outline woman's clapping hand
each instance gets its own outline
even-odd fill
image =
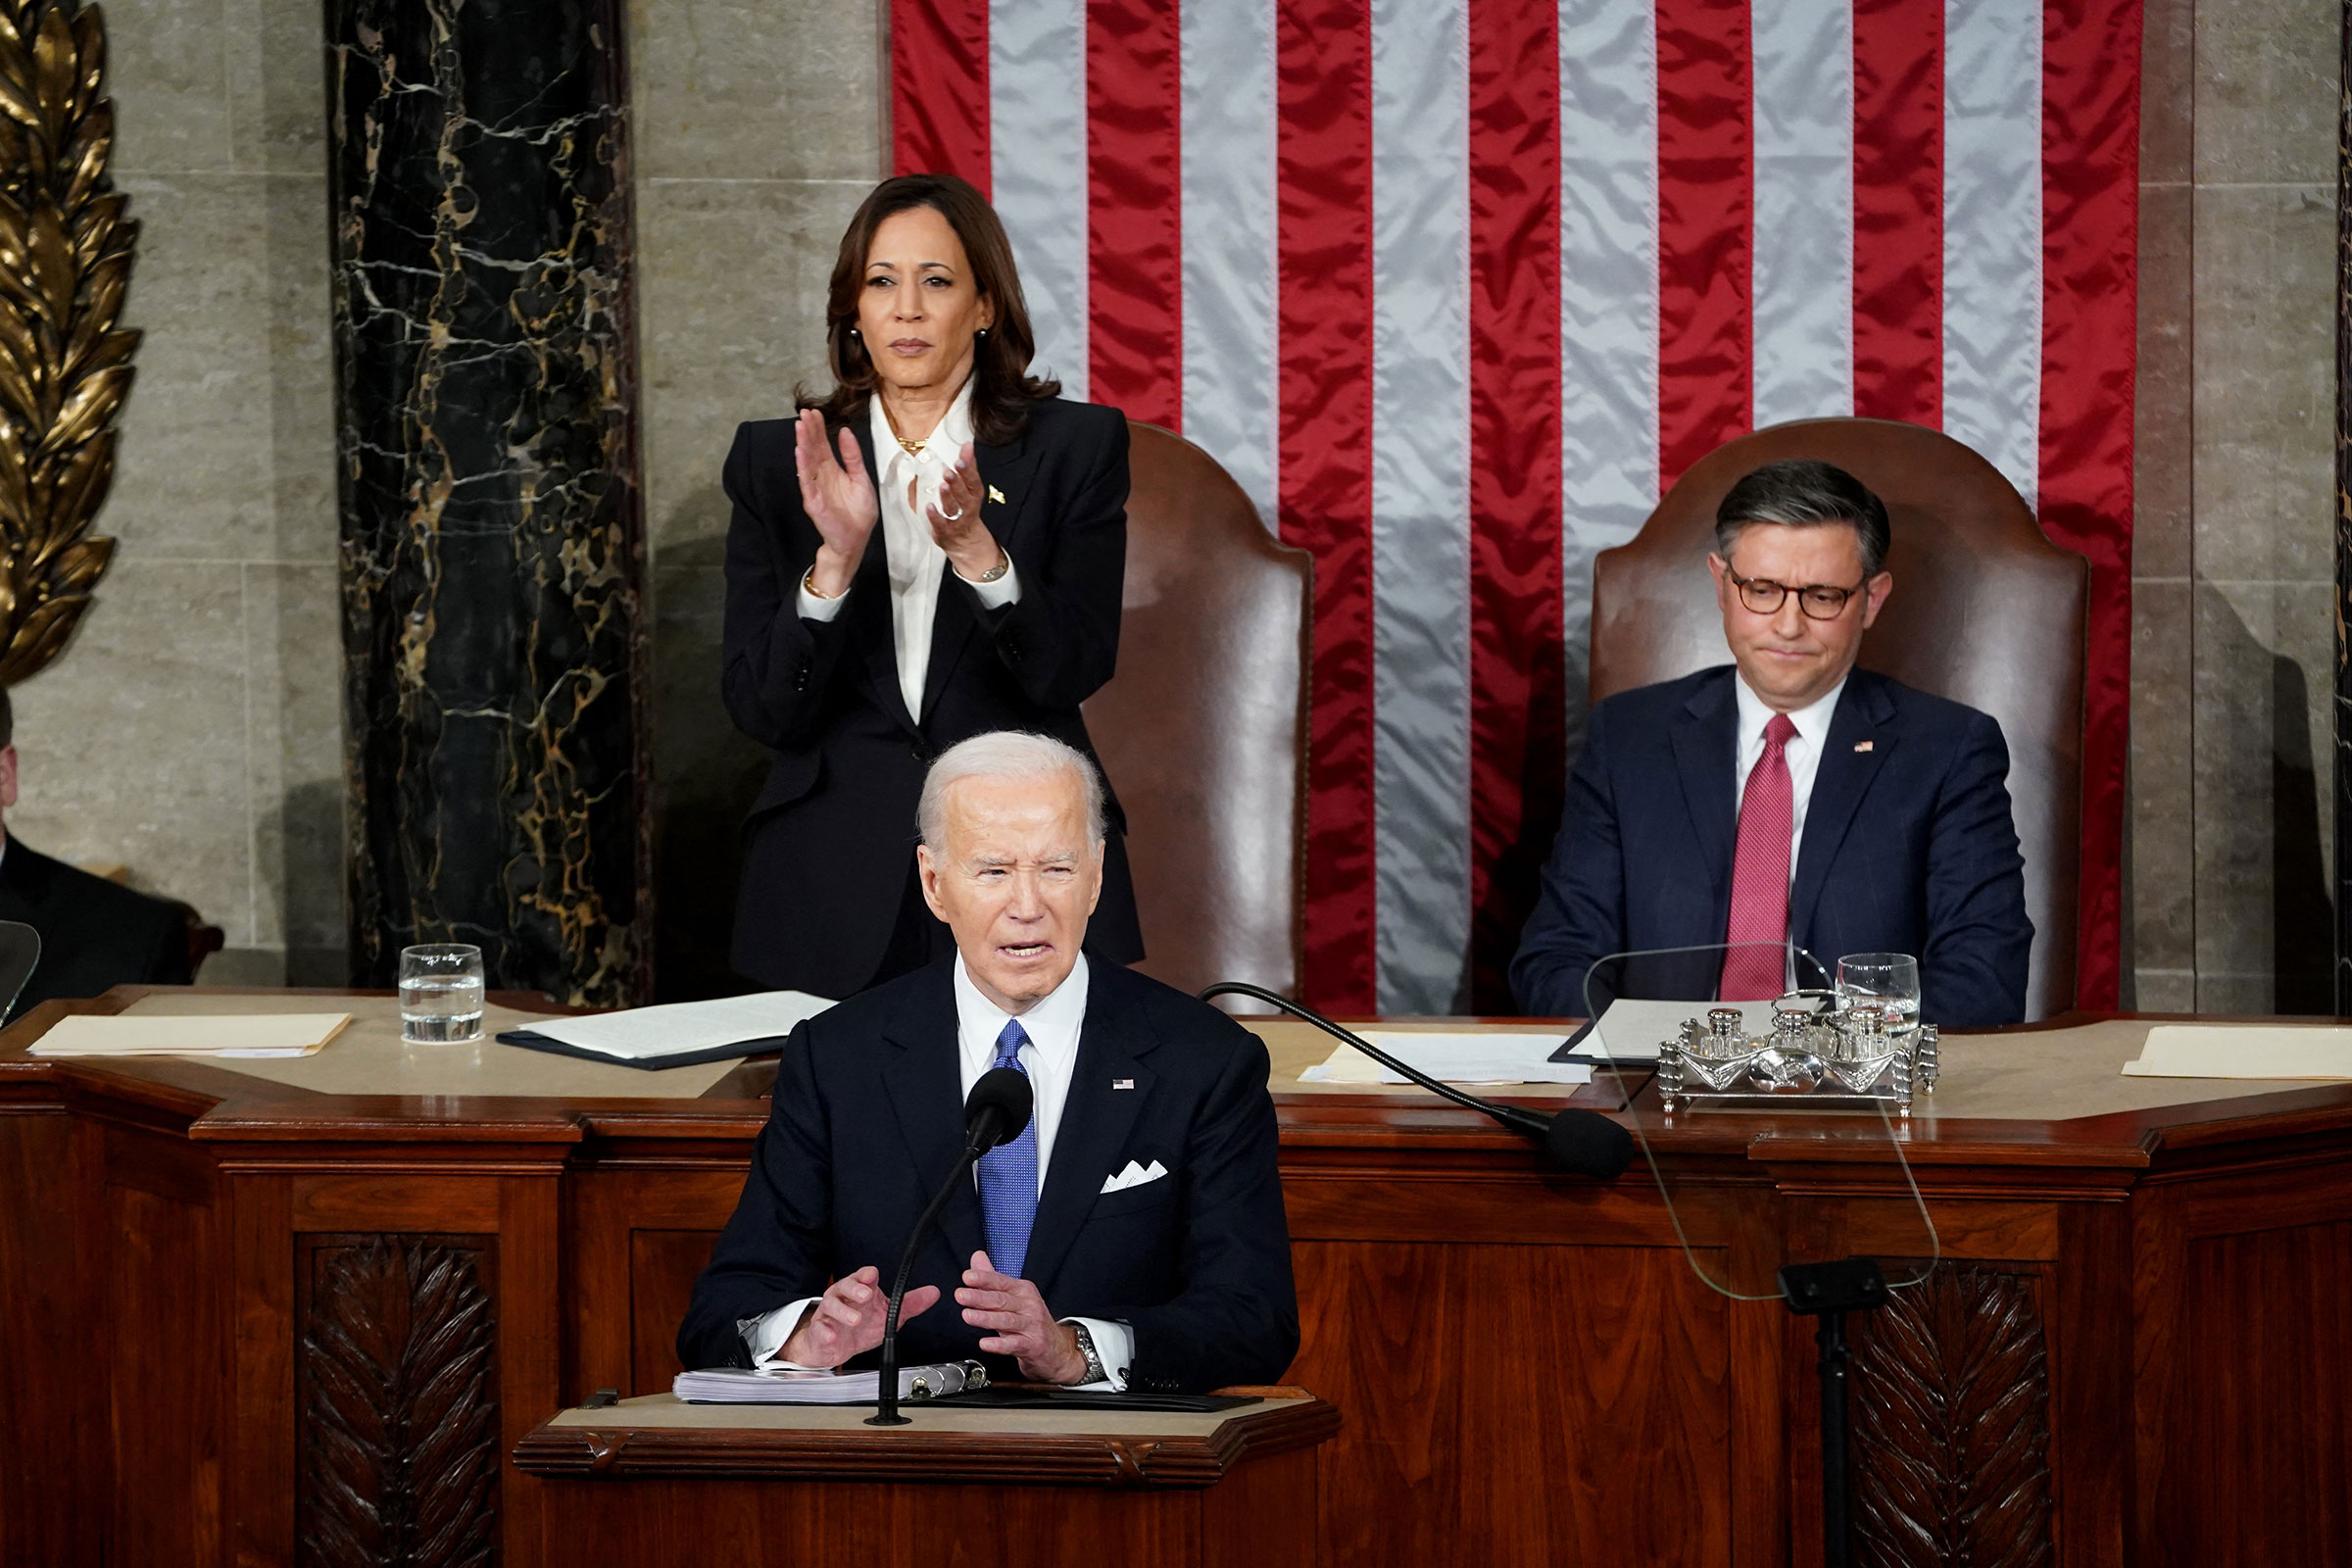
[[[847,591],[878,516],[878,502],[855,434],[845,426],[839,436],[839,462],[827,448],[823,414],[811,408],[801,412],[796,426],[796,466],[803,508],[823,539],[809,576],[809,585],[821,597],[834,598]]]

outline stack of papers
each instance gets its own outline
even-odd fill
[[[670,1068],[779,1051],[793,1027],[834,1005],[831,1001],[796,991],[778,991],[729,998],[620,1010],[569,1018],[552,1018],[497,1036],[503,1043],[588,1059],[651,1069]]]
[[[1494,1031],[1448,1033],[1368,1030],[1359,1032],[1366,1041],[1444,1082],[1465,1084],[1490,1083],[1543,1083],[1581,1084],[1591,1081],[1590,1064],[1554,1062],[1548,1059],[1562,1041],[1557,1029],[1538,1032]],[[1344,1043],[1324,1061],[1306,1069],[1300,1076],[1303,1082],[1402,1084],[1409,1081]]]
[[[1773,1004],[1769,1000],[1735,1003],[1619,999],[1608,1004],[1597,1018],[1572,1038],[1563,1058],[1604,1064],[1655,1064],[1661,1045],[1678,1037],[1686,1021],[1695,1018],[1703,1024],[1710,1008],[1736,1005],[1742,1013],[1744,1031],[1752,1036],[1765,1036],[1771,1032]]]
[[[880,1396],[879,1370],[852,1372],[768,1367],[757,1369],[722,1368],[681,1372],[673,1381],[673,1395],[683,1401],[702,1403],[765,1403],[857,1404],[876,1402]],[[954,1362],[899,1369],[900,1400],[942,1397],[962,1392],[978,1370],[977,1363]]]
[[[2301,1080],[2352,1079],[2352,1029],[2324,1026],[2251,1025],[2161,1025],[2149,1029],[2139,1057],[2123,1065],[2125,1075],[2162,1077]]]
[[[314,1054],[352,1021],[349,1012],[235,1015],[70,1015],[56,1023],[29,1050],[28,1054],[48,1057],[199,1055],[225,1057],[288,1057]]]

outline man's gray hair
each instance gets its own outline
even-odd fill
[[[920,842],[937,850],[945,839],[946,791],[955,784],[970,777],[1044,782],[1074,772],[1082,787],[1090,844],[1100,843],[1104,837],[1103,789],[1099,772],[1084,755],[1054,737],[1019,731],[999,731],[973,736],[949,748],[935,760],[926,775],[917,806],[917,823]]]

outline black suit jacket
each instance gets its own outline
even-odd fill
[[[1984,713],[1855,667],[1834,711],[1807,808],[1789,902],[1789,936],[1828,966],[1849,952],[1902,952],[1919,957],[1924,1019],[1943,1027],[1987,1027],[2022,1019],[2033,927],[2024,907],[2022,862],[2005,784],[2009,757],[1996,720]],[[1734,665],[1619,694],[1595,707],[1569,786],[1561,830],[1511,973],[1516,999],[1531,1014],[1584,1015],[1586,967],[1614,953],[1723,942],[1727,927],[1737,824]],[[1721,954],[1651,964],[1620,976],[1619,992],[1667,999],[1712,997]]]
[[[121,983],[189,984],[188,926],[180,909],[36,852],[11,834],[0,854],[0,918],[29,924],[41,935],[41,958],[9,1015],[20,1016],[46,1000],[92,998]]]
[[[1128,432],[1123,415],[1112,409],[1056,400],[1035,403],[1023,433],[1008,445],[975,444],[980,480],[1004,500],[984,500],[981,516],[1017,566],[1019,601],[991,612],[954,571],[943,574],[920,715],[906,711],[894,649],[885,539],[877,524],[839,615],[825,623],[801,618],[796,595],[821,541],[800,502],[791,420],[755,421],[740,427],[723,477],[734,511],[728,538],[722,694],[736,725],[774,752],[769,775],[748,817],[732,959],[736,970],[765,985],[845,997],[874,980],[911,878],[915,805],[928,762],[947,747],[978,733],[1011,728],[1049,734],[1095,758],[1079,707],[1115,669],[1124,570]],[[1089,926],[1088,952],[1116,964],[1143,956],[1123,843],[1124,818],[1110,796],[1103,894]],[[876,465],[862,416],[853,425],[870,474]]]
[[[1056,1315],[1125,1320],[1135,1331],[1131,1388],[1171,1392],[1278,1381],[1298,1349],[1298,1328],[1264,1046],[1220,1011],[1131,970],[1095,963],[1073,1078],[1060,1119],[1023,1270]],[[921,1208],[950,1172],[964,1144],[951,959],[846,1002],[796,1029],[781,1056],[769,1121],[760,1134],[740,1202],[697,1283],[676,1348],[687,1367],[749,1364],[738,1324],[822,1291],[832,1279],[872,1263],[888,1282]],[[952,1294],[985,1231],[976,1190],[967,1177],[915,1257],[908,1287],[941,1286],[941,1302],[901,1326],[902,1364],[978,1357],[1010,1376],[1010,1361],[983,1355]],[[1105,1196],[1106,1176],[1157,1159],[1168,1176]]]

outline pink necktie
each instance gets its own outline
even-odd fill
[[[1732,947],[1726,954],[1720,984],[1721,1001],[1769,1000],[1783,992],[1792,829],[1792,784],[1785,754],[1786,744],[1797,731],[1786,713],[1776,713],[1765,728],[1765,749],[1747,779],[1740,813],[1726,944],[1770,944],[1774,946]]]

